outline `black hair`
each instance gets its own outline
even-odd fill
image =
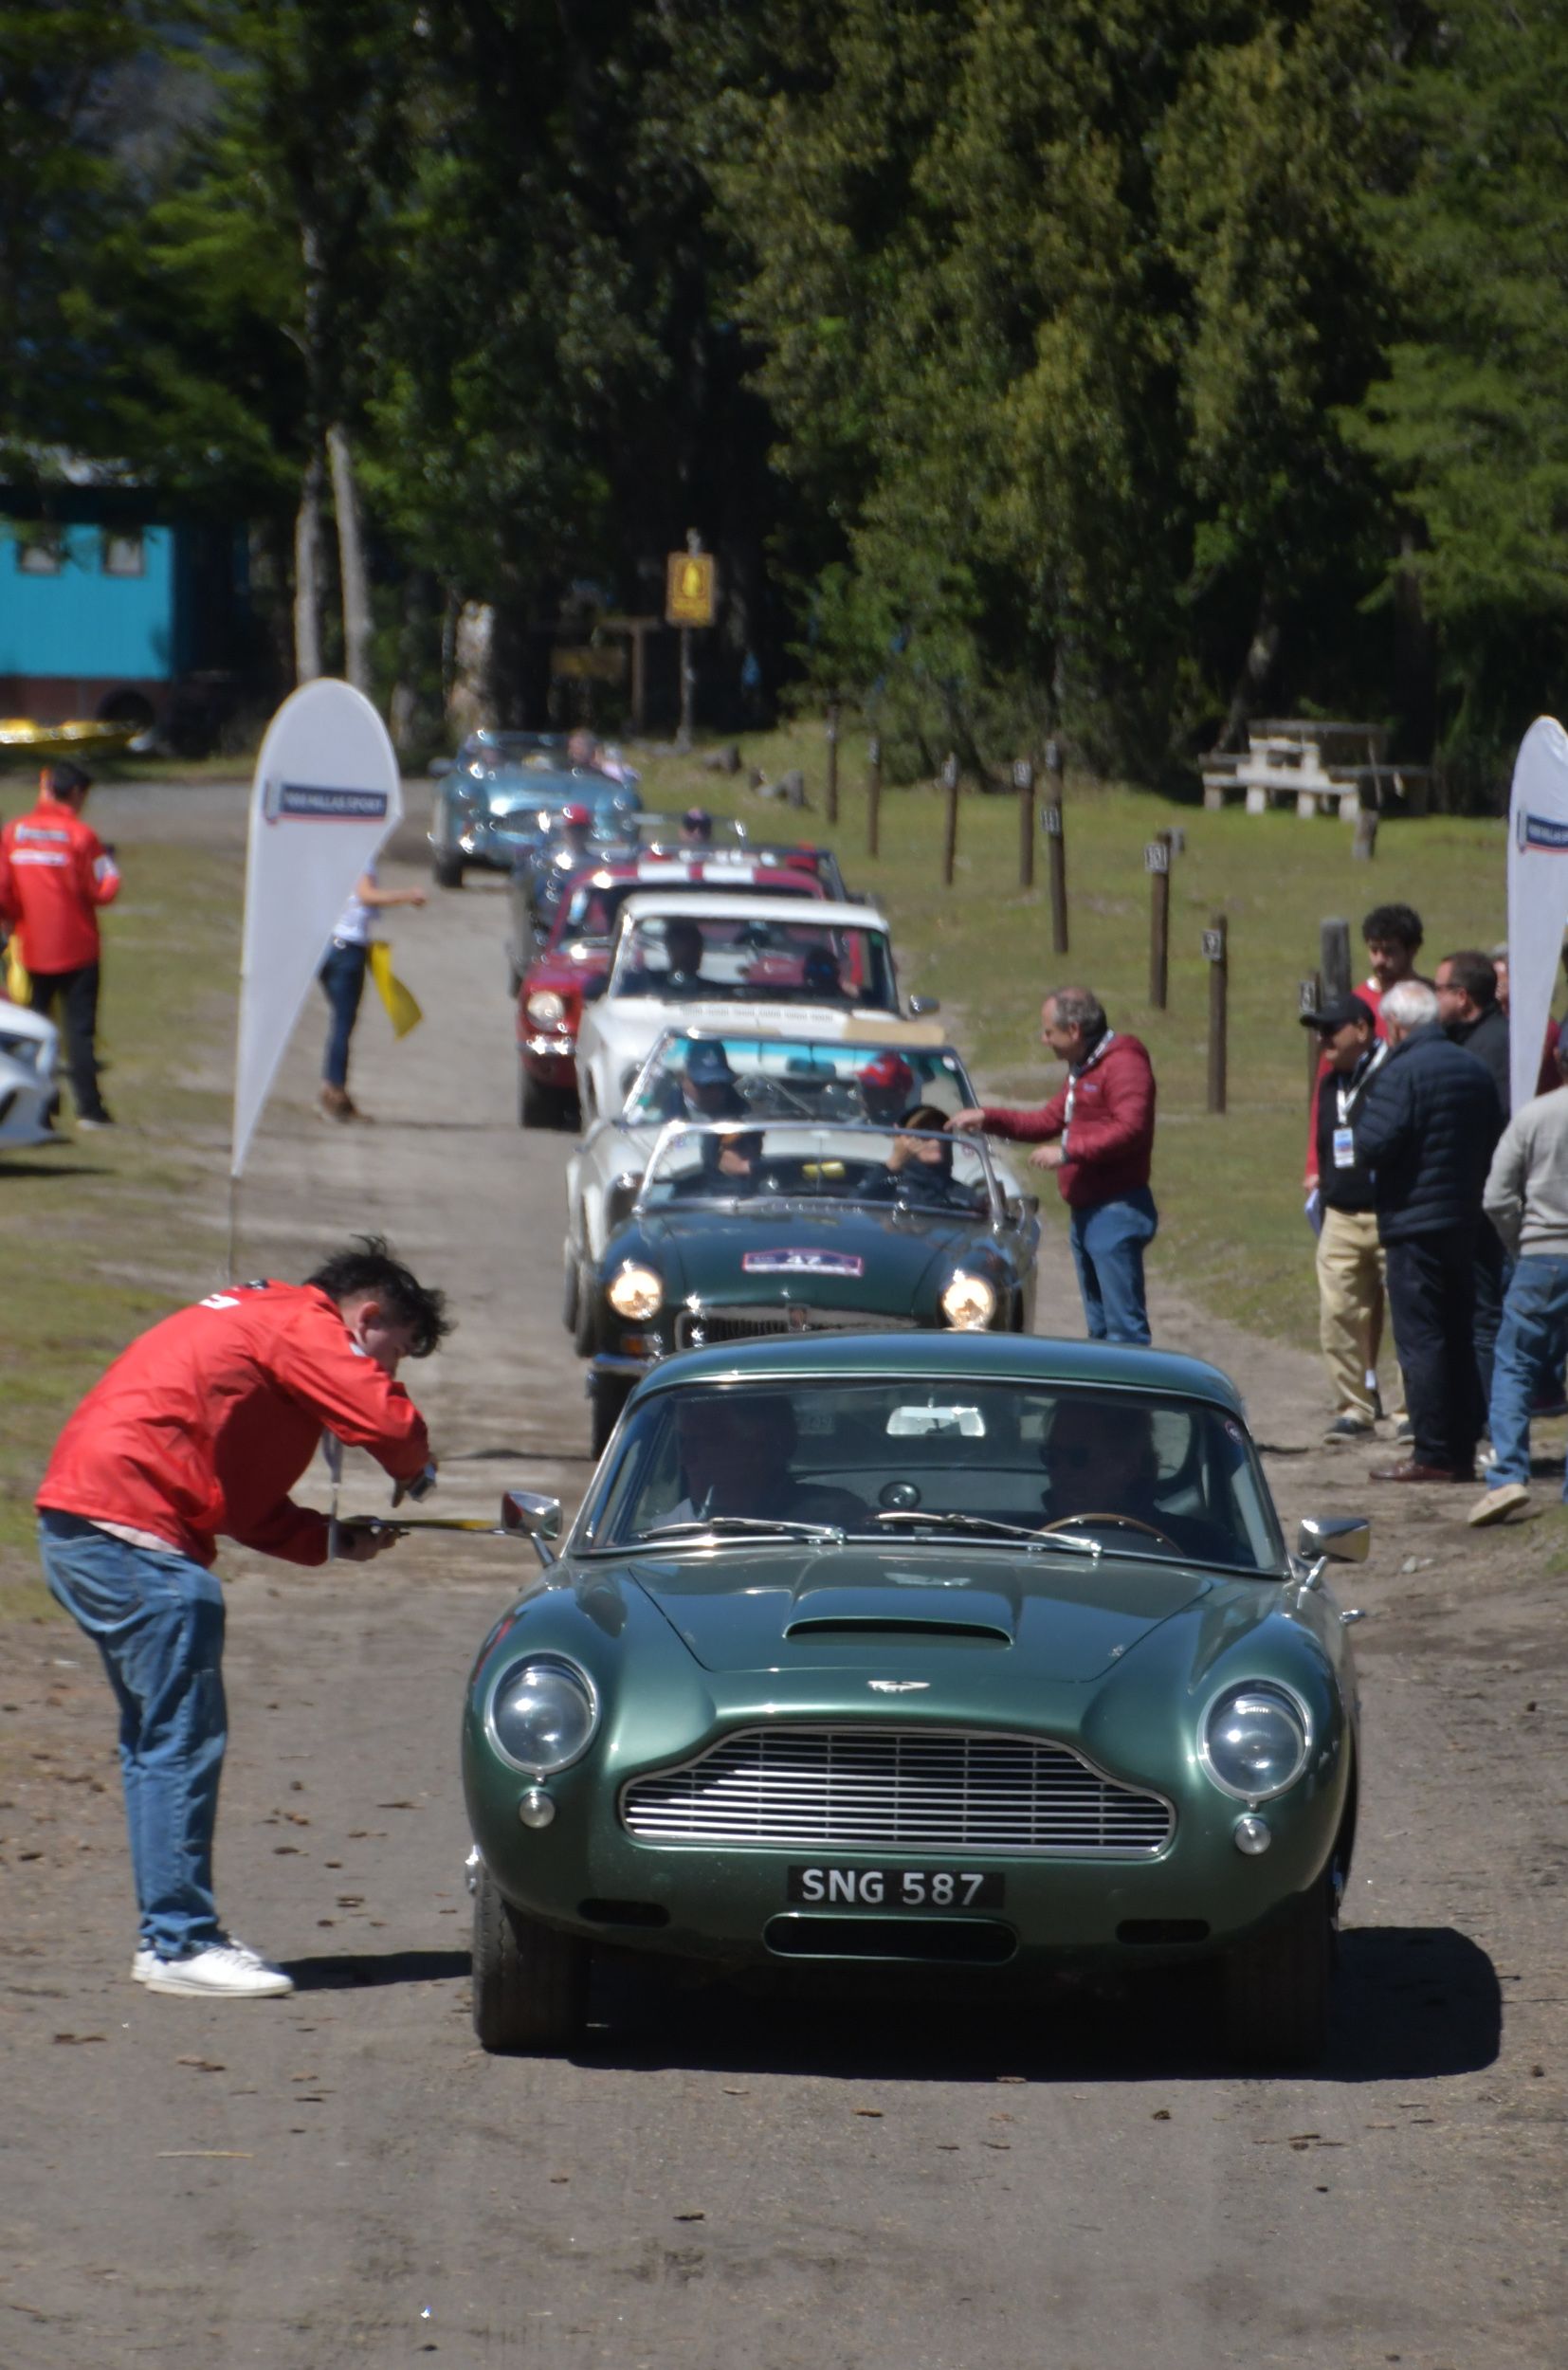
[[[67,760],[59,759],[49,762],[46,769],[48,775],[51,793],[57,795],[87,791],[92,785],[93,777],[86,770]]]
[[[1483,1011],[1489,1009],[1497,999],[1497,972],[1492,959],[1478,949],[1464,949],[1442,957],[1450,971],[1450,984],[1465,994]]]
[[[1408,904],[1395,902],[1376,906],[1365,917],[1361,924],[1361,937],[1366,943],[1395,941],[1402,944],[1413,956],[1421,946],[1424,939],[1424,930],[1419,915]]]
[[[368,1234],[356,1236],[351,1246],[332,1253],[306,1280],[307,1285],[319,1289],[339,1305],[352,1299],[374,1295],[391,1321],[413,1329],[410,1355],[417,1358],[428,1356],[452,1329],[443,1291],[422,1285],[410,1269],[393,1256],[384,1236]]]

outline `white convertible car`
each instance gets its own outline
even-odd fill
[[[585,1355],[593,1346],[593,1278],[611,1234],[625,1221],[653,1147],[665,1121],[685,1115],[699,1121],[738,1118],[888,1124],[921,1105],[950,1113],[978,1099],[961,1060],[935,1021],[824,1013],[807,1009],[793,1030],[765,1032],[725,1020],[695,1029],[681,1024],[664,1029],[617,1113],[593,1121],[568,1164],[564,1320]]]
[[[59,1034],[50,1020],[0,995],[0,1153],[59,1141],[49,1122],[56,1097],[55,1075]]]
[[[582,1124],[617,1112],[660,1033],[676,1021],[693,1027],[832,1034],[849,1020],[903,1017],[886,923],[865,904],[815,902],[807,911],[749,894],[693,896],[671,890],[634,895],[621,906],[610,969],[602,991],[585,1005],[575,1051]],[[912,1015],[936,1009],[917,998],[907,1007]]]

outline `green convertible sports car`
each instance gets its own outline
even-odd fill
[[[1326,1560],[1365,1556],[1364,1521],[1308,1522],[1287,1553],[1233,1385],[1206,1364],[1148,1351],[1010,1336],[907,1334],[754,1342],[670,1358],[637,1388],[557,1562],[551,1556],[555,1501],[511,1501],[547,1566],[484,1639],[468,1687],[462,1750],[473,1850],[475,2027],[489,2049],[559,2049],[579,2031],[595,1943],[730,1970],[785,1960],[879,1961],[887,1971],[959,1967],[987,1983],[1211,1959],[1231,2048],[1249,2062],[1304,2063],[1322,2047],[1337,1912],[1353,1846],[1358,1788],[1358,1711],[1345,1621],[1322,1579]]]
[[[601,1451],[636,1380],[673,1350],[793,1332],[934,1329],[1027,1331],[1033,1323],[1040,1225],[1037,1197],[1011,1192],[983,1138],[941,1133],[941,1110],[926,1105],[927,1116],[902,1126],[811,1125],[792,1120],[674,1122],[660,1132],[625,1223],[608,1239],[593,1285],[590,1404],[593,1451]]]

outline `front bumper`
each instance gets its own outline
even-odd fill
[[[530,1077],[540,1085],[564,1092],[576,1092],[575,1038],[566,1034],[535,1032],[520,1035],[520,1048],[523,1068]]]

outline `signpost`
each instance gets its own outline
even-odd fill
[[[1314,1109],[1320,1066],[1323,1054],[1323,1042],[1316,1031],[1308,1030],[1304,1032],[1306,1042],[1307,1095],[1309,1113]],[[1304,1015],[1317,1013],[1322,1007],[1322,978],[1319,973],[1302,979],[1299,984],[1299,1011]]]
[[[666,622],[680,629],[680,722],[676,747],[684,754],[692,745],[695,678],[692,630],[712,628],[718,600],[714,556],[702,552],[698,531],[688,530],[685,551],[669,554],[666,565]]]
[[[1228,921],[1224,914],[1215,914],[1202,935],[1202,952],[1209,966],[1208,1109],[1211,1114],[1223,1114],[1227,1108],[1228,1020]]]
[[[1348,921],[1342,919],[1326,919],[1320,925],[1320,968],[1324,998],[1329,1003],[1341,1001],[1352,993],[1350,933]]]
[[[1053,738],[1048,740],[1045,756],[1048,790],[1041,807],[1041,826],[1048,847],[1053,951],[1059,955],[1068,952],[1068,925],[1065,862],[1064,764],[1061,744]]]
[[[942,761],[940,779],[946,800],[943,863],[943,884],[951,887],[955,877],[957,837],[959,768],[956,753],[949,752]]]
[[[1163,1011],[1167,1007],[1168,988],[1170,868],[1172,852],[1170,833],[1160,832],[1144,847],[1144,866],[1151,879],[1149,1001],[1154,1009]]]
[[[1034,877],[1033,795],[1035,776],[1033,761],[1026,757],[1015,761],[1012,768],[1013,786],[1018,794],[1019,825],[1019,882],[1022,888],[1032,888]]]
[[[880,738],[873,734],[867,742],[867,854],[874,858],[879,854],[880,803],[882,785],[882,751]]]

